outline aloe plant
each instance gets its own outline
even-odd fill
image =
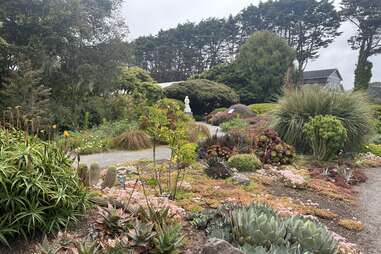
[[[157,234],[153,231],[154,225],[153,223],[143,223],[137,220],[134,222],[133,227],[127,234],[132,243],[133,246],[147,248],[155,236]]]

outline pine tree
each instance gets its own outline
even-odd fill
[[[29,119],[33,119],[40,118],[42,122],[48,120],[49,116],[49,109],[48,111],[49,104],[50,88],[46,88],[41,81],[41,72],[32,68],[30,62],[22,62],[17,68],[17,70],[12,72],[10,77],[6,79],[4,86],[0,91],[0,97],[3,102],[3,106],[8,107],[21,107],[22,114]]]

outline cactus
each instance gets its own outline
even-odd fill
[[[110,187],[108,188],[110,188],[114,186],[117,176],[117,171],[115,167],[109,167],[107,170],[107,171],[106,175],[102,184],[102,188]]]
[[[89,170],[89,178],[90,186],[93,186],[97,184],[99,180],[100,176],[100,171],[101,171],[100,167],[98,163],[92,163]]]
[[[89,184],[89,170],[87,165],[83,163],[81,163],[78,167],[77,172],[80,179],[83,183],[84,185],[88,186]]]

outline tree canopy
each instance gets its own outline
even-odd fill
[[[327,0],[277,0],[261,3],[257,6],[252,5],[244,9],[236,16],[231,16],[226,19],[209,18],[198,23],[190,23],[180,24],[175,28],[160,32],[155,36],[140,37],[134,41],[134,53],[137,65],[152,73],[153,77],[160,82],[184,80],[193,75],[199,74],[217,65],[231,62],[236,56],[239,49],[254,32],[264,30],[269,30],[285,38],[288,44],[296,50],[296,57],[299,67],[299,74],[303,71],[310,59],[318,58],[320,49],[328,46],[339,33],[340,18],[332,3]]]
[[[359,50],[359,55],[355,73],[355,90],[363,89],[367,89],[372,76],[372,70],[373,66],[369,59],[370,57],[381,53],[381,1],[377,0],[342,0],[342,9],[341,13],[344,19],[350,22],[356,26],[357,33],[349,39],[349,43],[354,50]]]
[[[277,96],[281,94],[285,76],[289,68],[292,68],[295,57],[295,50],[289,46],[284,39],[269,31],[260,31],[253,34],[241,48],[235,61],[229,64],[218,65],[206,71],[200,75],[197,75],[193,78],[203,78],[227,84],[235,90],[240,96],[241,102],[247,104],[262,102],[266,102],[275,100]]]

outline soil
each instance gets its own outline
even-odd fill
[[[304,203],[318,203],[320,209],[327,209],[334,213],[338,215],[338,218],[342,218],[351,219],[357,216],[356,212],[357,208],[354,209],[353,205],[347,203],[339,200],[334,200],[322,195],[307,189],[303,190],[299,190],[286,187],[282,185],[276,184],[267,189],[268,193],[281,197],[290,197],[296,200],[300,201]],[[344,228],[338,225],[336,220],[325,219],[319,218],[319,220],[326,225],[329,229],[342,236],[349,240],[350,242],[355,243],[357,242],[358,233]]]

